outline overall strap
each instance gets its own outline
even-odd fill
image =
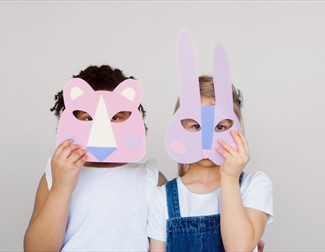
[[[177,182],[177,178],[174,178],[174,179],[166,183],[166,189],[167,205],[169,218],[180,217],[180,211],[178,193]]]

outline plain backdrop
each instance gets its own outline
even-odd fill
[[[158,161],[161,170],[169,180],[177,175],[176,163],[169,158],[164,147],[164,134],[178,95],[176,59],[176,39],[178,31],[186,26],[190,31],[195,43],[200,74],[212,74],[213,44],[218,41],[225,47],[230,61],[233,83],[244,92],[244,119],[246,135],[250,148],[251,160],[246,170],[264,170],[273,180],[275,221],[267,227],[263,239],[266,243],[266,251],[325,251],[325,236],[324,199],[325,189],[324,108],[325,98],[325,2],[318,1],[132,1],[0,1],[0,8],[0,101],[1,109],[0,228],[0,251],[23,251],[23,236],[33,209],[35,192],[47,160],[53,154],[55,142],[56,119],[49,109],[54,104],[54,94],[61,89],[69,78],[89,65],[109,64],[122,69],[126,75],[133,75],[143,84],[144,90],[143,104],[147,112],[146,122],[149,127],[146,158],[155,157]]]

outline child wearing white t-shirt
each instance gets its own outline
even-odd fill
[[[149,244],[146,232],[146,228],[149,202],[158,185],[165,183],[166,179],[158,170],[156,163],[152,159],[142,164],[111,162],[93,162],[87,161],[89,153],[78,144],[73,143],[73,139],[68,139],[59,144],[46,167],[45,173],[41,179],[37,190],[34,210],[27,230],[25,234],[24,245],[25,251],[148,251]],[[94,91],[112,91],[118,89],[119,84],[134,77],[127,78],[119,69],[114,69],[107,65],[99,66],[90,66],[73,77],[81,79],[89,84]],[[63,101],[63,92],[61,91],[55,96],[56,102],[52,109],[57,117],[61,117],[67,101]],[[110,118],[111,122],[121,125],[132,116],[130,111],[121,110]],[[83,110],[75,110],[72,115],[84,125],[93,120],[91,113]],[[141,104],[138,108],[143,120],[145,112]],[[80,89],[76,88],[73,98],[80,94]],[[131,92],[131,98],[135,96]]]
[[[224,141],[219,139],[220,147],[216,151],[225,158],[221,165],[217,165],[209,159],[203,159],[193,163],[179,165],[179,177],[169,182],[158,189],[150,202],[147,232],[150,239],[150,251],[159,251],[251,251],[255,249],[262,236],[266,224],[271,222],[273,218],[273,202],[272,183],[270,179],[265,173],[260,171],[252,172],[242,172],[249,160],[248,146],[242,131],[231,131],[230,133],[236,144],[237,150]],[[201,76],[199,80],[202,106],[208,106],[215,103],[213,79],[209,76]],[[240,122],[241,116],[242,95],[233,87],[233,109]],[[187,131],[195,133],[201,130],[201,126],[195,121],[191,119],[184,119],[181,124]],[[215,128],[215,132],[222,132],[227,130],[232,126],[231,121],[226,119],[219,122]]]

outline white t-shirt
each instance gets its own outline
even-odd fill
[[[155,160],[150,160],[142,164],[128,164],[113,168],[98,168],[82,167],[80,173],[77,185],[72,195],[69,212],[67,227],[62,251],[148,251],[149,245],[146,230],[149,202],[157,187],[158,179],[158,169]],[[46,177],[49,190],[52,185],[52,180],[50,163],[49,161],[46,170]]]
[[[270,223],[273,219],[273,200],[272,183],[269,177],[264,172],[259,171],[250,173],[245,172],[243,178],[241,186],[241,194],[244,207],[257,209],[268,214],[268,218],[267,222]],[[190,191],[187,188],[182,182],[180,178],[177,178],[178,193],[180,210],[181,217],[198,216],[211,215],[220,213],[219,208],[219,200],[220,188],[208,194],[197,194]],[[166,193],[165,184],[164,186],[159,187],[151,201],[149,207],[149,213],[147,231],[148,237],[165,242],[166,240],[166,223],[168,216]]]

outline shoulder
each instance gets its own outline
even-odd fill
[[[166,221],[168,218],[167,207],[166,196],[166,192],[165,185],[161,185],[163,186],[158,186],[157,189],[154,194],[149,203],[148,223],[147,224],[147,234],[150,238],[161,241],[166,241]]]
[[[182,189],[182,186],[180,186],[180,178],[178,177],[179,178],[175,178],[168,181],[164,184],[160,186],[158,186],[156,190],[153,198],[154,204],[155,205],[158,207],[165,206],[167,205],[167,193],[168,195],[176,188],[178,191]]]
[[[272,194],[273,186],[272,187],[272,182],[270,178],[265,172],[261,171],[256,171],[252,172],[245,172],[243,178],[241,186],[241,190],[243,198],[252,196],[253,195],[268,195]]]
[[[270,178],[265,172],[261,171],[254,171],[252,172],[245,172],[243,178],[242,185],[243,187],[247,186],[247,187],[258,184],[263,185],[268,185],[272,186],[272,182]]]
[[[157,162],[153,159],[152,159],[139,163],[129,163],[119,168],[120,171],[123,172],[128,173],[130,177],[132,173],[134,175],[132,176],[142,177],[150,179],[155,179],[157,182],[158,178],[158,172],[159,174]]]
[[[149,171],[158,173],[158,165],[156,160],[154,159],[149,159],[147,160],[142,162],[136,163],[129,163],[124,166],[125,169],[131,169],[135,170],[139,172],[141,171],[146,173],[147,172]]]
[[[249,172],[245,173],[243,179],[241,187],[241,191],[242,195],[243,203],[245,207],[252,208],[265,212],[268,216],[268,222],[271,222],[273,219],[273,189],[272,182],[269,176],[265,172],[259,171]]]
[[[145,175],[146,173],[147,178],[150,182],[152,179],[155,184],[155,186],[159,186],[165,184],[167,181],[166,177],[160,172],[159,167],[157,163],[156,159],[149,159],[143,163],[129,164],[131,168],[137,168],[143,172]]]
[[[134,171],[139,174],[145,179],[146,189],[146,196],[148,200],[150,200],[154,194],[156,190],[158,185],[164,184],[166,180],[163,174],[160,173],[158,167],[157,161],[154,159],[148,159],[148,160],[142,163],[132,164],[130,164],[130,168],[135,169],[133,168],[137,168]]]
[[[155,203],[155,205],[164,205],[166,202],[166,186],[169,182],[166,183],[166,184],[159,186],[158,185],[153,196],[152,201],[156,202]]]
[[[166,218],[167,201],[166,194],[166,184],[165,184],[161,186],[157,186],[157,187],[151,199],[149,204],[149,208],[154,212],[159,213]]]

